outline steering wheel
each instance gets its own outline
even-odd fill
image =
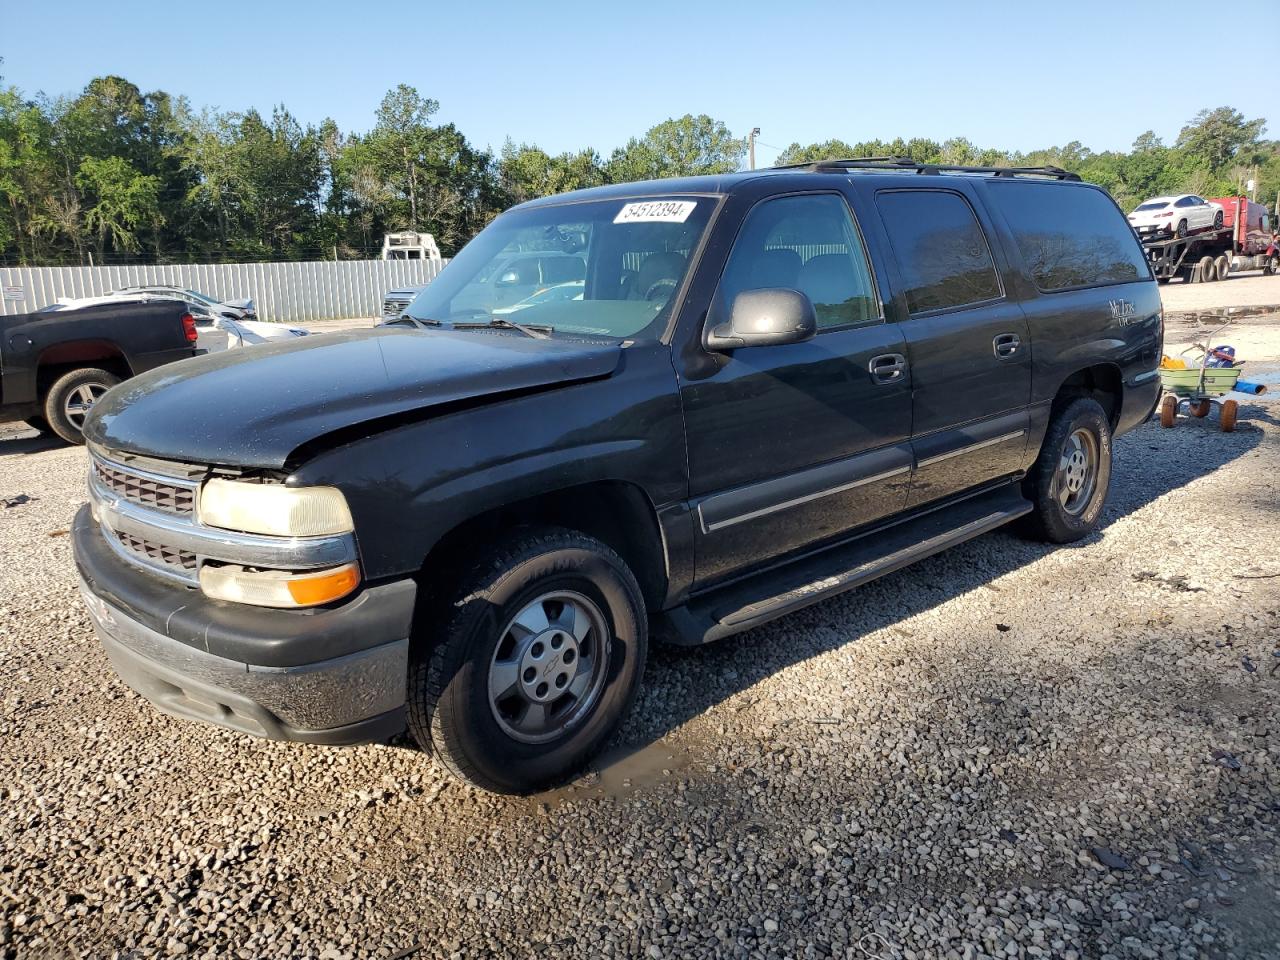
[[[672,278],[661,278],[649,286],[644,293],[643,299],[647,301],[655,301],[668,299],[674,291],[677,285],[677,281]]]

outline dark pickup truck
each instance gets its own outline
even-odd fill
[[[651,634],[692,646],[749,629],[1017,519],[1049,542],[1074,541],[1097,530],[1109,486],[1113,438],[1149,418],[1156,401],[1164,321],[1156,284],[1134,234],[1108,194],[1056,169],[941,168],[896,161],[836,161],[750,174],[618,185],[548,198],[515,207],[478,234],[392,325],[211,356],[143,376],[104,398],[87,421],[91,499],[74,522],[74,554],[100,638],[121,677],[165,711],[264,736],[327,744],[381,740],[404,729],[455,774],[494,791],[528,791],[563,778],[605,743],[635,701]],[[576,288],[500,308],[482,301],[499,266],[529,253],[581,259]]]
[[[19,420],[43,432],[50,430],[68,442],[80,444],[85,417],[97,399],[115,384],[166,363],[196,355],[197,328],[195,320],[180,301],[127,302],[101,303],[76,308],[0,317],[0,421]]]

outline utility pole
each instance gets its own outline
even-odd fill
[[[755,160],[755,146],[756,140],[761,131],[759,127],[754,127],[751,131],[748,138],[749,144],[749,169],[754,171],[756,167]]]

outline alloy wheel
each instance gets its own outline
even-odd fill
[[[78,430],[82,430],[86,416],[96,401],[109,389],[108,385],[95,382],[89,382],[78,386],[70,392],[64,403],[64,413],[68,422]]]

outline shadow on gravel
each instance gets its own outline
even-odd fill
[[[608,779],[612,764],[621,764],[692,719],[777,672],[891,626],[976,589],[1059,550],[1080,549],[1101,539],[1109,525],[1179,488],[1253,451],[1264,439],[1260,428],[1243,428],[1235,434],[1220,434],[1216,422],[1180,422],[1174,430],[1162,430],[1152,421],[1117,442],[1111,492],[1100,531],[1076,544],[1055,547],[1023,538],[1011,526],[929,558],[854,591],[833,598],[754,630],[699,648],[682,648],[653,644],[639,701],[604,762],[592,766]]]
[[[0,457],[24,454],[33,454],[66,447],[66,442],[55,436],[27,432],[19,435],[12,435],[0,434]]]

